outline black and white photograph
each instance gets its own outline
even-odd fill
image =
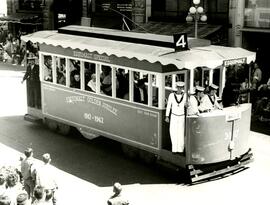
[[[270,63],[269,59],[270,37],[270,0],[0,0],[0,205],[143,205],[186,204],[190,205],[267,204],[270,180]]]

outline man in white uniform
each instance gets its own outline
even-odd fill
[[[166,122],[170,122],[170,135],[172,146],[172,152],[175,153],[180,153],[184,151],[184,140],[185,120],[185,110],[186,96],[184,93],[184,89],[185,83],[183,82],[176,82],[177,89],[176,93],[173,92],[169,94],[166,110],[166,116],[165,120]],[[169,120],[169,116],[170,114],[170,119]]]
[[[215,109],[222,109],[222,108],[219,104],[217,100],[217,95],[216,95],[218,87],[217,85],[212,84],[209,86],[210,92],[209,94],[204,96],[202,99],[201,103],[199,107],[199,110],[203,112],[207,112]]]
[[[196,86],[195,89],[195,94],[190,95],[189,99],[188,110],[188,115],[199,115],[200,111],[199,108],[201,101],[202,97],[203,99],[204,93],[205,88],[204,88],[200,86]]]

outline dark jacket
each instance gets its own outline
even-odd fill
[[[40,82],[39,75],[39,67],[38,65],[34,65],[33,70],[30,65],[26,67],[28,68],[27,69],[25,74],[23,78],[23,80],[26,80],[27,79],[29,83],[38,83]]]

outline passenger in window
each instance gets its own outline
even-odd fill
[[[168,87],[172,87],[172,77],[170,76],[165,76],[165,86]]]
[[[125,70],[120,68],[117,71],[117,79],[119,83],[119,89],[117,91],[117,97],[120,98],[124,99],[125,95],[128,93],[129,87],[129,83],[127,75],[125,74]]]
[[[140,73],[138,72],[134,72],[134,80],[136,81],[140,79]]]
[[[222,103],[224,108],[227,107],[231,106],[235,106],[235,105],[239,104],[240,88],[240,84],[233,82],[235,80],[231,78],[228,78],[226,81],[225,86],[222,93]]]
[[[66,83],[66,73],[65,66],[64,62],[61,62],[59,69],[57,66],[57,83],[60,84],[65,85]]]
[[[74,60],[70,60],[71,64],[70,62],[70,70],[71,72],[76,70],[77,71],[81,70],[80,69],[80,61]]]
[[[72,82],[71,87],[74,88],[80,89],[81,85],[80,87],[80,74],[81,73],[78,72],[74,73]]]
[[[108,66],[102,66],[101,81],[101,92],[102,90],[104,94],[111,96],[112,94],[112,81],[111,68]],[[117,78],[116,81],[116,89],[118,89],[119,85]]]
[[[80,67],[79,62],[78,62],[74,60],[69,61],[71,62],[70,65],[71,72],[70,73],[70,80],[71,88],[73,85],[73,88],[75,84],[77,84],[79,83],[75,81],[75,75],[80,76]]]
[[[137,83],[135,83],[134,90],[134,101],[137,102],[145,104],[148,104],[148,98],[147,89],[145,85],[146,79],[139,79]]]
[[[91,77],[90,81],[87,83],[87,85],[88,89],[86,89],[92,92],[96,92],[96,74],[92,74]]]
[[[44,80],[47,81],[52,82],[52,59],[50,58],[45,58],[44,67]]]

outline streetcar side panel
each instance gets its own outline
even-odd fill
[[[75,92],[65,87],[43,83],[42,85],[43,93],[43,113],[46,117],[67,123],[78,128],[86,129],[89,128],[93,131],[118,141],[133,145],[154,152],[160,148],[160,113],[158,110],[147,108],[141,105],[135,105],[131,103],[121,101],[104,96],[104,97],[88,92],[78,91]]]
[[[207,164],[220,162],[234,159],[237,157],[239,157],[249,150],[248,143],[250,124],[250,111],[251,107],[250,104],[244,104],[237,107],[228,109],[224,109],[224,111],[220,111],[214,112],[197,117],[187,117],[187,137],[186,141],[187,153],[187,164]],[[229,119],[233,115],[238,117]]]

